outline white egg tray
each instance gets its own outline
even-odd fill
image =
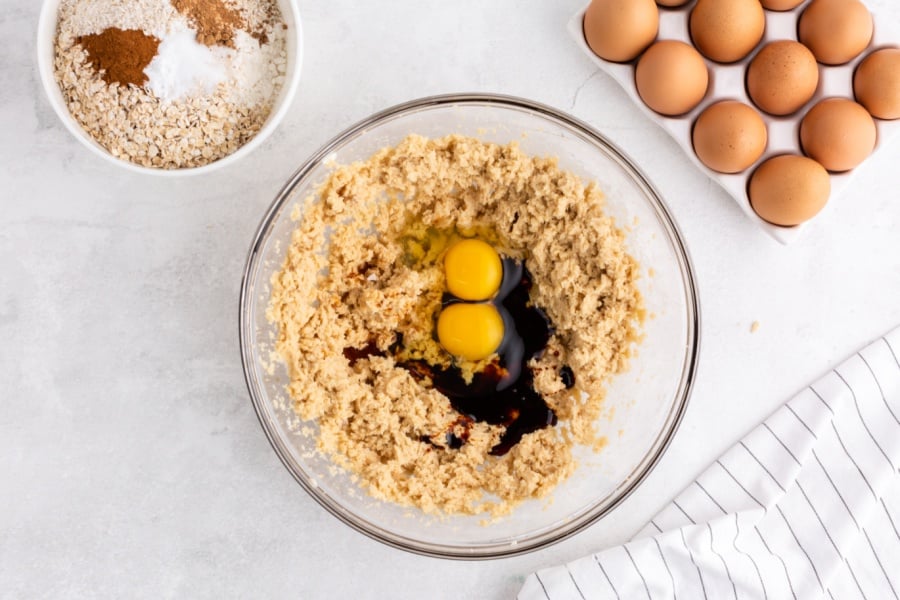
[[[634,79],[634,71],[637,60],[627,63],[614,63],[602,59],[592,52],[585,40],[583,32],[583,19],[587,6],[573,17],[567,28],[579,46],[597,66],[615,79],[641,109],[675,139],[693,162],[732,196],[746,215],[777,241],[787,245],[799,238],[805,228],[815,222],[816,217],[806,223],[792,227],[775,226],[761,219],[751,208],[747,194],[747,186],[750,176],[759,165],[770,157],[787,153],[803,155],[799,139],[800,121],[807,111],[820,100],[827,97],[843,97],[854,99],[852,79],[857,65],[874,49],[900,46],[900,36],[886,30],[883,23],[876,18],[874,35],[869,47],[850,63],[838,66],[819,65],[819,84],[813,99],[794,114],[786,117],[776,117],[759,110],[750,99],[745,89],[745,74],[750,61],[766,43],[778,40],[797,40],[797,22],[808,1],[793,10],[784,12],[765,11],[766,29],[762,41],[746,58],[733,64],[719,64],[703,57],[709,69],[709,87],[702,102],[687,114],[674,118],[661,115],[647,107],[638,94]],[[768,144],[761,158],[744,172],[737,174],[724,174],[711,170],[702,163],[693,151],[692,128],[694,121],[707,106],[722,100],[738,100],[756,109],[765,121],[768,131]],[[678,40],[691,44],[688,24],[693,1],[684,6],[672,9],[659,7],[660,22],[657,40]],[[888,121],[875,119],[877,130],[876,153],[888,145],[900,132],[900,120]],[[850,172],[831,175],[832,191],[825,209],[837,202],[855,174],[865,163]]]

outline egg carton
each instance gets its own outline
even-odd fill
[[[764,45],[772,41],[783,40],[797,41],[797,21],[809,2],[805,2],[793,10],[783,12],[765,11],[766,25],[763,39],[743,60],[730,64],[720,64],[703,57],[709,69],[709,87],[701,103],[687,114],[677,117],[664,116],[647,107],[637,92],[634,75],[637,59],[627,63],[610,62],[598,57],[588,46],[583,33],[583,21],[587,6],[575,15],[568,24],[569,32],[583,52],[600,68],[613,78],[642,110],[674,139],[697,166],[731,195],[746,215],[774,239],[783,244],[795,242],[815,219],[793,227],[775,226],[761,219],[750,206],[747,189],[750,176],[761,163],[774,156],[787,153],[803,155],[799,138],[800,121],[809,109],[823,98],[842,97],[853,99],[853,75],[858,64],[875,49],[900,46],[900,36],[887,30],[876,18],[873,38],[868,48],[848,64],[837,66],[819,65],[819,83],[814,97],[794,114],[784,117],[772,116],[757,108],[747,94],[745,83],[746,70],[751,60]],[[694,121],[710,105],[723,100],[738,100],[756,109],[762,117],[768,129],[768,144],[761,158],[741,174],[724,174],[711,170],[700,161],[693,150],[692,129]],[[689,17],[695,1],[676,8],[659,8],[660,21],[657,40],[678,40],[692,45],[689,30]],[[890,121],[875,119],[877,131],[876,153],[881,150],[900,134],[900,120]],[[864,163],[854,170],[843,173],[831,173],[831,195],[824,211],[837,200]]]

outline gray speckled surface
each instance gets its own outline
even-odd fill
[[[0,597],[188,597],[419,598],[512,597],[527,572],[626,539],[715,456],[797,389],[862,344],[900,322],[900,144],[890,145],[862,169],[849,193],[835,201],[799,243],[780,247],[746,219],[726,194],[691,165],[665,133],[639,112],[610,78],[596,71],[570,40],[564,26],[582,0],[360,3],[344,0],[300,1],[306,35],[306,56],[300,92],[284,124],[260,150],[227,170],[174,182],[127,173],[91,155],[63,128],[43,96],[34,62],[34,39],[40,2],[5,0],[0,15],[0,210],[0,470]],[[566,542],[522,557],[479,563],[453,562],[414,556],[380,545],[342,525],[307,497],[278,462],[256,420],[244,385],[237,346],[237,305],[241,271],[252,233],[280,185],[308,154],[352,122],[389,105],[419,96],[454,91],[491,91],[521,95],[567,110],[599,128],[638,162],[665,196],[687,239],[699,279],[703,316],[701,365],[692,403],[674,444],[642,488],[610,517]],[[881,21],[900,23],[900,6],[892,0],[867,0]]]

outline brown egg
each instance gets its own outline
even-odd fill
[[[819,73],[815,57],[804,45],[794,41],[782,40],[769,43],[763,47],[750,63],[747,73],[747,91],[754,103],[765,112],[775,115],[788,115],[798,110],[812,98],[818,85]]]
[[[643,101],[653,110],[664,115],[673,116],[684,114],[696,107],[706,94],[709,81],[708,71],[704,60],[694,48],[680,41],[666,40],[655,43],[642,55],[637,65],[635,76],[636,86]]]
[[[658,30],[659,18],[657,4],[652,0],[593,0],[586,11],[583,24],[585,38],[592,51],[605,60],[616,62],[626,62],[634,59],[655,40]]]
[[[841,172],[855,168],[871,154],[876,144],[877,132],[874,121],[869,113],[862,106],[851,100],[842,98],[829,98],[818,103],[808,112],[801,122],[800,131],[801,144],[805,154],[818,162],[830,171]]]
[[[845,64],[860,54],[869,44],[873,35],[873,18],[863,3],[858,0],[812,0],[801,16],[798,25],[799,41],[809,48],[819,62],[829,65]]]
[[[668,7],[678,7],[685,4],[690,0],[656,0],[657,4],[661,6]]]
[[[730,63],[744,58],[761,41],[765,28],[765,14],[759,0],[699,0],[690,15],[690,32],[693,43],[704,56],[717,62]]]
[[[891,120],[900,118],[900,48],[885,48],[872,53],[861,62],[854,76],[854,90],[857,101],[862,105],[875,117],[880,119]]]
[[[692,131],[693,147],[699,159],[710,169],[724,173],[737,173],[746,169],[759,159],[767,145],[767,128],[761,116],[752,108],[740,102],[734,101],[722,101],[707,107],[698,118]]]
[[[761,2],[764,8],[775,11],[785,11],[794,9],[801,4],[804,0],[762,0]]]
[[[751,177],[748,187],[748,193],[752,209],[765,221],[779,226],[795,226],[808,220],[817,214],[827,203],[831,188],[830,178],[826,170],[812,159],[795,155],[781,155],[769,159],[757,168]]]

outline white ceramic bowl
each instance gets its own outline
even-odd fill
[[[170,177],[203,174],[234,163],[260,146],[279,124],[287,112],[296,93],[300,79],[303,49],[301,20],[296,0],[276,0],[289,30],[286,40],[287,62],[286,79],[269,117],[263,126],[252,139],[229,155],[203,166],[175,169],[145,167],[115,156],[92,138],[70,114],[54,75],[54,49],[60,0],[44,0],[39,20],[37,36],[37,57],[41,80],[50,104],[69,131],[93,153],[123,168],[135,172]]]
[[[636,166],[598,132],[551,107],[508,96],[466,94],[424,98],[383,111],[350,128],[318,151],[289,179],[264,218],[251,247],[242,284],[240,312],[240,338],[244,372],[254,406],[267,437],[289,471],[317,502],[349,525],[386,544],[414,552],[450,558],[491,558],[531,551],[566,538],[605,515],[626,498],[653,468],[674,434],[686,406],[694,378],[699,347],[699,309],[693,273],[681,236],[663,201]],[[485,527],[480,516],[437,517],[372,498],[343,470],[335,469],[330,458],[317,452],[315,436],[298,435],[298,429],[316,427],[316,423],[299,423],[285,390],[289,380],[285,367],[268,368],[278,327],[267,319],[271,277],[282,266],[296,222],[291,217],[294,206],[314,192],[330,171],[330,160],[343,165],[364,159],[383,147],[396,144],[412,132],[434,138],[456,133],[504,144],[516,139],[527,154],[557,157],[561,167],[601,186],[606,196],[605,209],[619,224],[631,226],[625,243],[645,274],[637,281],[650,317],[644,325],[644,338],[628,371],[611,380],[606,400],[609,413],[597,422],[598,432],[610,441],[599,454],[586,447],[577,448],[578,470],[553,492],[552,499],[530,500],[518,506],[512,514]]]

